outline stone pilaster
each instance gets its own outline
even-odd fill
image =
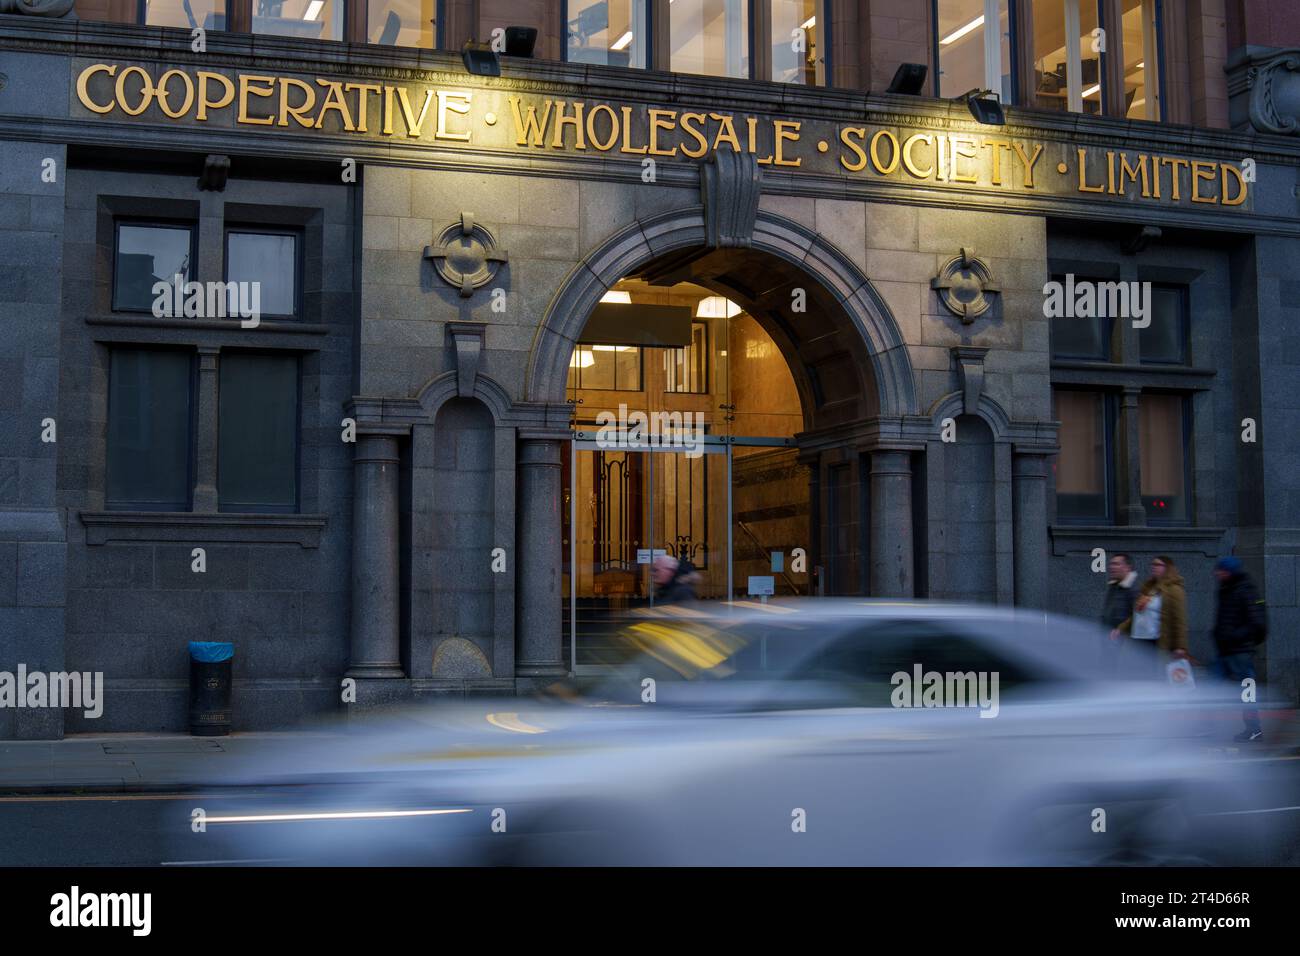
[[[913,521],[910,452],[905,450],[876,449],[870,453],[870,592],[872,597],[912,597],[914,593]]]
[[[218,508],[217,475],[219,376],[219,347],[201,346],[198,350],[198,377],[195,424],[195,482],[193,490],[193,511],[198,512],[216,512]]]
[[[1015,604],[1025,607],[1045,608],[1047,604],[1048,541],[1047,536],[1047,457],[1056,449],[1025,451],[1015,449],[1012,456],[1012,494]]]
[[[397,436],[384,434],[358,434],[354,458],[354,471],[351,649],[348,677],[389,679],[405,677],[400,664],[399,569],[399,472],[400,458]]]
[[[1140,387],[1125,386],[1120,399],[1120,406],[1116,426],[1116,523],[1125,526],[1142,526],[1146,524],[1145,509],[1141,500],[1139,404]]]
[[[561,543],[562,539],[561,500],[561,440],[557,435],[521,435],[517,464],[519,478],[516,523],[518,542],[516,620],[516,683],[521,690],[563,676],[566,672],[563,664],[562,591]]]

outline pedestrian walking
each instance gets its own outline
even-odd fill
[[[1155,657],[1162,668],[1171,660],[1187,659],[1188,653],[1186,595],[1184,581],[1170,557],[1161,555],[1151,561],[1151,575],[1143,584],[1135,601],[1133,615],[1118,627],[1119,632],[1135,640],[1152,642],[1159,653]]]
[[[1254,658],[1255,648],[1265,640],[1267,633],[1265,606],[1253,581],[1244,570],[1240,559],[1234,556],[1224,556],[1215,563],[1214,574],[1218,582],[1214,630],[1218,671],[1224,679],[1240,685],[1247,679],[1254,681],[1256,677]],[[1234,739],[1244,742],[1260,741],[1263,735],[1257,709],[1248,703],[1243,711],[1244,730]]]

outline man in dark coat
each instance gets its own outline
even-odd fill
[[[1219,582],[1214,630],[1213,634],[1218,655],[1218,668],[1224,679],[1239,684],[1248,679],[1255,681],[1254,649],[1264,638],[1266,632],[1263,603],[1253,582],[1243,569],[1240,559],[1234,556],[1219,558],[1213,573]],[[1244,731],[1235,738],[1239,741],[1259,741],[1263,737],[1257,709],[1249,705],[1243,711]]]
[[[1132,616],[1137,590],[1137,575],[1132,566],[1131,558],[1127,554],[1118,553],[1111,556],[1108,563],[1108,583],[1101,618],[1104,625],[1110,630],[1112,639],[1118,639],[1117,628]]]

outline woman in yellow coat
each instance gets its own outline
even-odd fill
[[[1154,640],[1158,648],[1171,658],[1185,658],[1188,653],[1186,594],[1183,579],[1169,556],[1161,555],[1151,561],[1151,577],[1143,584],[1135,603],[1134,614],[1119,626],[1118,630],[1136,640]]]

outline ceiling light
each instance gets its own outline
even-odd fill
[[[940,41],[941,45],[949,45],[972,31],[982,26],[984,22],[984,15],[980,16],[956,30]]]
[[[1082,92],[1082,97],[1086,98],[1098,93],[1102,87],[1097,83]]]
[[[725,297],[716,295],[706,297],[699,302],[696,310],[695,317],[700,318],[731,318],[738,314],[742,311],[740,307]]]
[[[805,30],[812,29],[816,24],[816,16],[814,15],[804,22],[802,23],[800,28]]]
[[[324,4],[324,0],[311,0],[304,15],[304,20],[309,21],[315,21],[319,15]]]
[[[1142,69],[1145,65],[1145,61],[1139,61],[1134,68],[1137,69]]]
[[[621,51],[631,44],[634,37],[633,32],[629,30],[622,35],[610,48],[611,51]]]
[[[589,350],[578,348],[573,353],[569,366],[571,368],[586,368],[592,366],[595,361],[594,357]]]
[[[603,295],[600,302],[605,303],[631,304],[630,291],[610,290]]]

